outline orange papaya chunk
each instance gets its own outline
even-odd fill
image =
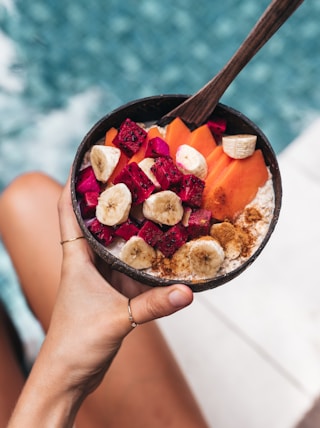
[[[222,146],[217,146],[210,154],[206,159],[208,171],[208,174],[207,179],[213,171],[221,171],[223,166],[225,166],[229,163],[230,163],[231,159],[229,156],[224,153]]]
[[[147,138],[146,138],[137,152],[129,159],[129,163],[134,162],[138,163],[143,159],[144,159],[147,146]]]
[[[154,138],[158,137],[163,139],[163,137],[160,131],[157,127],[151,127],[148,132],[147,135],[147,141],[148,141]]]
[[[109,178],[108,182],[112,183],[114,179],[127,164],[129,162],[129,158],[122,152],[121,153],[118,163],[115,168],[113,172]]]
[[[106,132],[105,139],[105,143],[103,143],[107,146],[114,146],[114,144],[112,143],[114,139],[118,133],[118,130],[116,128],[112,127]]]
[[[211,210],[213,217],[219,220],[234,219],[245,207],[249,203],[254,199],[259,188],[265,184],[268,178],[268,171],[261,150],[256,150],[252,156],[242,159],[233,160],[224,170],[219,176],[215,183],[211,186],[210,191],[203,200],[203,208]]]
[[[128,158],[122,151],[117,165],[115,169],[109,178],[108,182],[112,182],[113,180],[119,173],[128,162]],[[105,139],[105,146],[108,146],[115,147],[113,143],[112,142],[118,133],[118,131],[116,128],[112,127],[106,132]]]
[[[179,146],[183,144],[187,144],[191,133],[190,129],[189,129],[179,117],[176,117],[173,121],[169,123],[166,129],[165,141],[167,142],[170,148],[170,156],[175,160],[177,150]]]
[[[216,161],[211,167],[205,181],[205,187],[203,195],[204,198],[209,194],[211,190],[214,186],[219,177],[233,160],[232,158],[231,158],[222,151],[221,150],[220,155]]]
[[[209,156],[210,154],[217,146],[216,142],[207,124],[205,124],[192,131],[189,139],[188,144],[200,152],[205,157]]]
[[[222,146],[217,146],[206,158],[206,160],[209,173],[210,172],[223,152],[223,150]]]
[[[129,162],[134,162],[139,163],[140,161],[144,159],[147,146],[149,141],[154,138],[157,137],[163,138],[158,128],[154,127],[148,131],[147,136],[140,148],[130,159]]]

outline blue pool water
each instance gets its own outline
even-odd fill
[[[268,0],[226,0],[222,1],[202,0],[161,0],[130,0],[126,2],[115,0],[95,0],[89,3],[85,0],[15,0],[0,0],[0,192],[18,173],[39,168],[63,182],[82,136],[98,118],[126,101],[161,93],[194,93],[216,74],[238,47],[269,2]],[[240,110],[258,124],[268,137],[276,152],[280,153],[320,112],[320,28],[319,24],[320,0],[307,0],[241,73],[222,98],[223,102]],[[9,302],[17,286],[13,271],[4,250],[0,246],[0,291],[3,298]]]

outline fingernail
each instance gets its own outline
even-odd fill
[[[169,300],[172,305],[176,307],[183,307],[190,303],[190,298],[186,293],[181,290],[178,289],[174,289],[169,295]]]

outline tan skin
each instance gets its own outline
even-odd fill
[[[127,427],[172,427],[201,428],[207,425],[189,388],[154,320],[173,313],[190,304],[193,298],[191,290],[183,285],[161,288],[148,288],[116,272],[109,272],[108,279],[113,286],[109,285],[94,266],[92,253],[83,239],[68,243],[61,248],[59,240],[82,235],[72,211],[69,186],[65,187],[61,195],[62,186],[41,173],[30,173],[16,179],[0,197],[0,234],[18,275],[22,288],[33,311],[47,333],[46,339],[22,393],[23,378],[18,365],[14,359],[14,352],[5,329],[0,329],[0,398],[9,390],[4,376],[10,364],[10,393],[5,401],[0,400],[0,428],[5,427],[10,413],[20,395],[10,427],[35,427],[41,420],[41,427],[71,427],[75,419],[77,428]],[[133,330],[128,319],[127,296],[132,297],[132,311],[135,319],[140,325]],[[58,206],[61,222],[59,226]]]

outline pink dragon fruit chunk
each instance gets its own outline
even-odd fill
[[[202,197],[205,185],[205,182],[196,176],[192,174],[183,175],[181,182],[180,187],[177,193],[178,195],[184,203],[192,207],[200,207],[202,202]]]
[[[171,257],[181,246],[187,242],[188,234],[186,229],[180,222],[166,231],[163,235],[158,241],[156,247],[158,249],[163,253],[165,257]]]
[[[119,131],[112,143],[121,150],[124,154],[130,158],[139,150],[141,146],[144,142],[147,136],[147,132],[135,122],[128,118],[120,125]]]
[[[115,178],[113,182],[115,184],[122,182],[128,187],[132,195],[132,204],[136,205],[141,203],[150,196],[155,189],[155,186],[145,173],[141,169],[136,162],[131,162],[127,164]]]
[[[169,146],[166,141],[159,137],[156,137],[149,140],[147,146],[145,154],[145,157],[149,157],[154,158],[161,156],[169,156]]]
[[[171,157],[165,157],[161,156],[156,158],[154,164],[151,168],[151,170],[160,184],[162,190],[173,189],[179,185],[182,179],[183,175],[179,170],[175,164]]]
[[[99,235],[97,234],[101,232],[103,226],[102,223],[99,222],[97,218],[95,218],[88,226],[88,228],[93,235]]]
[[[85,219],[91,218],[95,216],[96,207],[98,203],[99,192],[95,191],[88,191],[83,194],[83,197],[80,203],[80,209],[82,217]]]
[[[138,234],[139,230],[139,229],[136,225],[132,220],[128,219],[126,222],[121,224],[115,231],[115,235],[124,239],[127,241],[128,240],[133,236]]]
[[[207,124],[212,133],[216,136],[220,136],[221,134],[225,133],[227,125],[227,122],[225,118],[223,118],[217,117],[213,119],[208,121]]]
[[[138,236],[144,239],[147,243],[153,247],[155,247],[160,238],[163,236],[163,231],[153,222],[149,220],[147,220],[142,226],[140,230],[139,231]]]
[[[100,191],[100,187],[99,183],[96,179],[93,169],[91,165],[79,171],[76,182],[76,189],[77,193],[82,194],[82,195],[89,191],[98,192]]]
[[[98,238],[100,242],[107,246],[112,243],[112,242],[114,239],[114,230],[113,228],[109,226],[103,225],[101,232],[98,234]]]
[[[188,220],[188,224],[187,229],[189,239],[193,239],[202,236],[209,235],[212,215],[211,211],[203,209],[199,209],[192,211]]]
[[[90,231],[96,238],[96,239],[102,243],[107,246],[108,245],[114,240],[114,230],[112,227],[101,224],[97,219],[94,219],[88,227]]]

